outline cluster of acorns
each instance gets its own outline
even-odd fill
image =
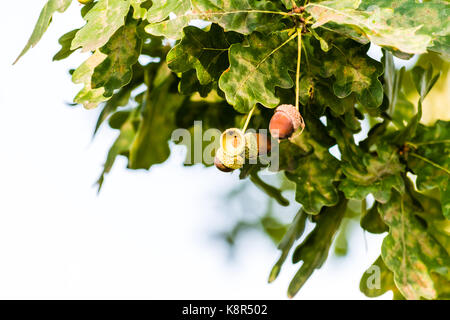
[[[250,132],[244,134],[241,129],[231,128],[222,133],[220,143],[220,148],[217,150],[214,162],[215,166],[220,170],[226,172],[230,172],[243,166],[246,159],[255,160],[259,155],[266,154],[271,151],[271,145],[270,138],[262,134]],[[272,136],[276,139],[285,139],[291,137],[299,128],[303,130],[305,125],[302,117],[296,107],[284,104],[277,107],[270,121],[269,130]]]

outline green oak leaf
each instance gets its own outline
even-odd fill
[[[244,37],[234,32],[224,32],[222,28],[213,23],[207,32],[192,26],[185,27],[183,31],[183,37],[179,43],[169,52],[166,59],[169,67],[173,71],[177,73],[183,73],[192,69],[196,70],[197,77],[201,85],[206,85],[217,80],[224,70],[228,68],[228,50],[231,45],[242,41]]]
[[[263,35],[255,32],[248,37],[248,44],[242,44],[238,43],[232,45],[229,50],[229,54],[230,68],[223,73],[219,80],[219,87],[225,94],[227,101],[238,111],[244,113],[248,112],[258,103],[269,108],[275,108],[279,103],[279,99],[275,94],[275,87],[290,88],[294,85],[289,73],[289,69],[295,68],[296,48],[288,41],[293,38],[284,33],[274,33],[268,36]],[[286,63],[290,61],[294,62],[292,64]]]
[[[285,160],[281,160],[280,169],[285,170],[285,174],[287,178],[296,184],[296,194],[295,198],[297,202],[301,203],[305,211],[310,214],[318,214],[323,206],[332,206],[337,204],[339,198],[337,189],[334,184],[339,178],[341,173],[339,161],[330,154],[327,148],[321,145],[314,140],[307,130],[301,135],[290,140],[301,150],[296,152],[296,159],[288,160],[287,163],[290,167],[286,167]],[[283,157],[285,152],[280,147],[280,156]],[[287,144],[292,142],[282,142],[282,144]]]
[[[278,249],[281,250],[281,255],[273,267],[270,273],[268,283],[273,282],[277,278],[286,259],[295,241],[299,239],[302,235],[304,231],[306,222],[307,214],[301,208],[298,213],[297,213],[289,227],[278,246]]]
[[[416,183],[419,190],[424,191],[436,188],[440,189],[440,195],[442,206],[442,212],[447,219],[450,219],[450,125],[450,121],[445,121],[439,120],[432,126],[426,126],[419,124],[417,128],[416,133],[410,144],[414,149],[408,154],[407,163],[408,167],[417,175],[417,179]]]
[[[311,3],[306,6],[306,10],[315,20],[313,28],[323,26],[330,22],[334,24],[342,25],[356,29],[373,43],[386,48],[409,54],[417,54],[424,53],[429,49],[449,54],[448,38],[450,31],[450,23],[448,19],[450,7],[447,1],[428,1],[420,2],[413,0],[390,1],[384,0],[332,0],[318,3]],[[339,31],[351,30],[351,28],[340,28]],[[348,36],[352,37],[355,31],[348,32]]]
[[[414,84],[419,95],[418,107],[417,113],[411,118],[407,124],[403,129],[399,131],[394,133],[394,142],[399,146],[404,145],[407,139],[409,139],[414,136],[417,129],[417,127],[422,116],[422,105],[425,98],[440,76],[440,72],[434,75],[434,69],[432,64],[430,63],[427,69],[425,69],[420,66],[416,66],[413,68],[411,73]]]
[[[376,152],[372,153],[366,152],[354,143],[353,134],[337,122],[330,121],[331,133],[333,137],[335,137],[342,155],[342,170],[345,176],[338,188],[350,199],[363,200],[368,194],[372,194],[377,201],[385,204],[390,199],[392,188],[403,192],[404,184],[400,173],[404,171],[404,167],[400,162],[396,149],[387,143],[381,143],[377,145]]]
[[[333,92],[333,91],[329,84],[329,80],[321,78],[319,76],[307,73],[301,77],[299,88],[300,101],[304,106],[309,104],[313,114],[319,117],[324,114],[326,108],[329,108],[333,114],[337,116],[352,113],[356,102],[355,95],[352,94],[346,97],[342,98],[337,97]]]
[[[130,0],[130,4],[133,9],[133,18],[136,19],[145,19],[147,14],[147,7],[146,2],[148,2],[148,0]]]
[[[387,226],[383,221],[378,211],[378,208],[380,204],[379,202],[375,202],[373,206],[362,215],[361,218],[360,224],[363,229],[371,233],[378,234],[380,234],[388,231],[388,227]]]
[[[132,111],[118,112],[113,115],[110,119],[111,126],[116,128],[120,130],[120,133],[113,144],[108,152],[106,161],[105,161],[102,172],[97,182],[98,186],[98,192],[101,189],[104,181],[105,175],[110,172],[117,156],[122,155],[128,155],[129,150],[134,139],[136,133],[136,129],[133,122],[136,117],[136,110]],[[122,119],[115,119],[120,118]]]
[[[403,300],[404,298],[399,291],[396,286],[394,280],[394,275],[392,271],[387,267],[383,260],[381,256],[379,256],[369,269],[365,271],[360,281],[360,291],[368,297],[377,297],[382,295],[388,291],[393,291],[395,300]]]
[[[53,60],[56,61],[62,60],[66,58],[72,54],[76,49],[74,50],[71,49],[71,44],[75,36],[79,29],[75,29],[71,31],[70,31],[59,38],[59,41],[58,41],[62,48],[54,55]]]
[[[132,67],[137,61],[141,52],[142,41],[137,34],[137,22],[131,22],[121,27],[110,39],[106,45],[98,50],[107,56],[95,69],[91,81],[93,88],[105,87],[105,96],[111,96],[116,88],[118,89],[129,83],[132,77]]]
[[[288,289],[288,296],[293,297],[301,288],[314,271],[315,269],[319,269],[326,260],[334,237],[345,215],[347,206],[347,200],[341,195],[337,204],[332,207],[324,207],[321,211],[319,215],[315,217],[314,221],[316,222],[315,228],[310,232],[306,238],[295,250],[293,254],[293,264],[302,261],[304,262],[293,278]]]
[[[133,91],[137,87],[143,83],[144,79],[144,68],[138,63],[133,66],[132,80],[128,84],[116,91],[113,95],[104,105],[98,117],[96,125],[94,131],[94,135],[95,135],[102,123],[112,114],[120,107],[128,105]],[[151,73],[152,69],[157,69],[155,68],[148,68],[145,70],[147,74]]]
[[[78,48],[82,48],[82,52],[93,51],[105,45],[114,33],[125,23],[125,19],[130,7],[130,0],[99,0],[95,5],[84,17],[87,22],[76,34],[72,42],[71,49],[74,50]]]
[[[129,167],[133,169],[149,169],[152,165],[164,162],[170,156],[170,151],[168,142],[171,138],[172,132],[175,128],[175,117],[176,111],[181,105],[186,98],[180,95],[176,92],[170,92],[176,80],[175,76],[172,74],[165,64],[162,64],[159,69],[155,77],[148,90],[144,95],[141,119],[139,127],[134,140],[130,149],[129,163]]]
[[[196,72],[195,68],[190,70],[182,73],[178,88],[180,93],[184,95],[191,95],[198,91],[201,97],[206,97],[210,93],[213,88],[215,83],[211,82],[205,85],[200,84]]]
[[[105,90],[103,87],[97,88],[93,88],[91,84],[91,79],[95,68],[103,62],[107,56],[104,54],[97,50],[84,62],[76,69],[72,75],[72,81],[76,84],[83,84],[84,86],[82,90],[78,93],[74,99],[75,103],[83,104],[85,108],[90,109],[94,108],[100,103],[109,99],[105,94]]]
[[[415,213],[421,210],[413,202],[411,198],[406,194],[401,195],[397,192],[394,192],[390,201],[379,206],[379,212],[385,222],[389,227],[389,233],[383,241],[382,250],[382,257],[388,268],[394,272],[394,279],[397,287],[406,299],[419,299],[422,297],[428,299],[436,298],[437,295],[431,274],[436,273],[450,279],[450,257],[446,251],[427,231],[423,224],[416,218]]]
[[[355,93],[359,102],[364,106],[372,109],[380,106],[383,99],[383,87],[378,78],[383,72],[382,64],[366,55],[368,49],[368,45],[358,45],[352,40],[344,40],[329,37],[331,38],[326,40],[332,45],[332,49],[327,52],[322,54],[322,61],[320,73],[322,77],[327,78],[334,76],[333,84],[332,88],[335,95],[340,98],[344,98],[348,96],[353,92]]]
[[[235,31],[244,34],[249,34],[254,31],[267,32],[271,32],[280,28],[280,20],[288,14],[279,10],[279,9],[272,1],[263,0],[229,1],[215,0],[169,0],[165,1],[154,1],[154,9],[150,8],[148,12],[147,17],[150,23],[145,29],[148,33],[159,36],[164,36],[168,38],[177,39],[181,38],[182,34],[182,29],[186,26],[193,20],[203,20],[219,24],[227,31]],[[170,13],[174,13],[176,17],[166,19]]]
[[[14,64],[32,47],[34,47],[40,40],[47,29],[52,20],[53,14],[57,12],[63,13],[70,5],[72,0],[49,0],[45,5],[42,10],[39,17],[34,29],[27,43],[22,51],[19,55],[14,62]]]
[[[191,8],[191,0],[157,0],[152,2],[152,6],[148,9],[147,14],[147,20],[151,23],[160,22],[168,18],[170,13],[177,15],[184,14]]]

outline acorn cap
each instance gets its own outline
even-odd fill
[[[222,133],[220,140],[220,147],[223,151],[225,153],[232,157],[235,156],[240,155],[244,153],[245,145],[245,138],[243,133],[240,129],[234,128],[230,128]]]
[[[275,113],[278,112],[283,112],[292,122],[293,127],[294,131],[301,127],[303,131],[305,125],[304,121],[300,113],[295,106],[288,104],[284,104],[279,106],[275,109]]]
[[[245,157],[248,159],[256,159],[258,155],[258,141],[257,136],[254,132],[249,132],[244,135],[245,141]]]
[[[223,172],[232,172],[233,170],[233,169],[226,167],[220,160],[216,155],[214,159],[214,164],[216,168]]]
[[[220,147],[217,151],[216,153],[216,157],[218,161],[226,167],[234,170],[242,167],[244,163],[244,158],[240,155],[235,155],[233,156],[226,152]]]

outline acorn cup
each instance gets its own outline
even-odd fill
[[[215,166],[220,170],[225,172],[229,172],[242,167],[244,163],[245,149],[245,139],[244,135],[241,130],[235,128],[231,128],[223,132],[220,139],[220,147],[217,151],[214,161]]]
[[[258,141],[257,134],[252,132],[250,132],[245,134],[245,158],[250,160],[254,160],[257,159],[258,155]]]
[[[302,132],[305,126],[304,121],[302,117],[296,107],[292,105],[285,104],[277,107],[274,114],[271,119],[269,125],[269,130],[272,136],[277,139],[285,139],[291,137],[293,133],[297,131],[300,127]]]
[[[236,169],[238,169],[242,167],[244,163],[244,159],[241,155],[237,155],[233,156],[227,153],[221,148],[219,148],[216,153],[216,155],[214,161],[215,166],[220,170],[224,172],[230,172]]]

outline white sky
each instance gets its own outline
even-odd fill
[[[267,284],[268,273],[279,254],[269,240],[256,234],[250,234],[242,239],[234,260],[229,260],[227,248],[219,242],[211,240],[213,232],[224,228],[229,222],[230,209],[220,201],[220,195],[239,183],[237,175],[227,175],[198,166],[186,169],[182,167],[183,150],[177,148],[167,163],[155,167],[150,171],[127,171],[125,159],[118,160],[98,197],[93,185],[100,172],[108,149],[117,134],[111,130],[103,130],[94,141],[91,137],[98,110],[91,111],[65,106],[80,88],[71,83],[67,70],[79,65],[87,55],[76,54],[65,61],[54,63],[50,60],[59,47],[57,41],[60,35],[83,24],[76,1],[64,15],[56,14],[49,30],[36,48],[32,49],[16,66],[11,66],[30,34],[45,0],[17,0],[3,3],[0,15],[3,45],[0,56],[0,298],[75,299],[111,298],[132,299],[285,299],[289,281],[297,269],[287,261],[279,279],[271,285]],[[362,230],[352,236],[350,252],[347,258],[330,257],[325,266],[314,274],[296,298],[301,299],[365,299],[359,291],[359,280],[363,271],[378,257],[382,236],[366,235],[368,247],[366,251]],[[392,297],[389,292],[384,298]]]

